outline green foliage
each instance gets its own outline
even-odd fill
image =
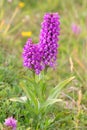
[[[4,1],[6,0],[1,0],[0,3],[0,129],[3,130],[3,124],[6,117],[13,116],[18,120],[18,125],[17,129],[30,130],[66,130],[73,129],[77,130],[82,129],[86,130],[87,124],[87,92],[86,93],[87,87],[87,38],[86,39],[87,32],[86,22],[87,12],[87,0],[65,0],[67,1],[61,0],[62,1],[56,0],[26,0],[16,1],[12,0],[12,2]],[[22,50],[23,46],[27,39],[27,37],[23,37],[21,34],[24,30],[25,32],[29,31],[32,32],[31,39],[33,36],[34,42],[38,42],[38,37],[40,30],[40,25],[42,21],[43,14],[47,12],[59,12],[61,19],[61,32],[59,44],[60,44],[58,56],[58,67],[54,70],[48,69],[47,75],[42,74],[38,76],[33,77],[32,72],[26,69],[22,65]],[[77,36],[73,34],[72,29],[71,31],[71,26],[73,22],[81,26],[81,34]],[[22,8],[19,7],[19,2],[24,2],[25,6]],[[71,80],[73,83],[68,84]],[[72,81],[73,77],[75,79]],[[81,91],[81,93],[78,92]]]
[[[49,93],[47,98],[44,99],[44,95],[46,97],[46,88],[43,93],[42,90],[43,92],[43,79],[47,78],[45,78],[45,75],[44,75],[42,80],[42,78],[40,80],[33,81],[31,78],[31,81],[33,86],[30,85],[26,86],[27,85],[23,83],[25,82],[21,82],[20,85],[20,86],[23,90],[27,97],[28,102],[30,110],[31,110],[31,116],[33,121],[34,127],[33,125],[32,129],[43,129],[41,130],[45,129],[44,130],[48,128],[52,122],[54,122],[55,119],[50,120],[50,119],[49,115],[47,119],[47,113],[51,112],[50,111],[50,109],[52,109],[53,104],[58,102],[62,102],[62,100],[60,99],[58,99],[58,97],[62,90],[68,83],[74,79],[74,77],[68,78],[70,79],[65,80],[58,85],[54,88],[53,87]],[[38,81],[38,83],[41,82],[39,86],[37,83],[37,82]],[[55,118],[57,119],[56,116]],[[35,120],[36,117],[36,122]],[[40,122],[41,119],[41,124]],[[46,83],[46,80],[45,81]],[[45,124],[42,124],[43,123]]]

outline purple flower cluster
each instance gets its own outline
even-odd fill
[[[39,45],[37,44],[33,44],[31,39],[28,39],[28,40],[23,49],[23,54],[24,62],[24,66],[29,68],[30,69],[34,70],[36,74],[39,74],[41,70],[42,70],[44,66],[42,64],[42,60],[41,62],[42,56],[40,53]]]
[[[60,18],[58,14],[56,13],[48,13],[46,14],[45,14],[43,23],[40,25],[42,26],[40,34],[40,40],[38,44],[33,44],[31,39],[28,39],[28,40],[24,47],[23,52],[24,66],[29,68],[30,69],[34,70],[36,74],[38,74],[44,69],[46,68],[44,67],[53,66],[51,67],[55,66],[56,61],[57,57],[57,52],[58,46],[57,41],[58,43],[58,37],[60,29],[60,20],[59,20]]]
[[[58,38],[59,33],[60,29],[60,23],[59,19],[60,19],[59,15],[56,13],[48,13],[44,16],[44,20],[42,24],[42,27],[40,35],[40,43],[41,47],[40,49],[43,53],[43,62],[45,65],[46,66],[54,66],[55,64],[55,62],[57,58],[57,53],[58,45],[57,43],[59,39]]]
[[[4,121],[5,126],[10,127],[13,129],[11,130],[16,130],[17,124],[17,120],[16,120],[12,117],[7,117],[9,118],[5,119],[5,123]]]

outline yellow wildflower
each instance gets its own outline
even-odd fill
[[[21,35],[24,37],[30,37],[32,34],[32,32],[28,31],[30,32],[21,32]]]
[[[19,2],[18,6],[21,8],[23,8],[25,6],[24,2]]]

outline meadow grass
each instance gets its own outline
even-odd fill
[[[34,125],[31,117],[31,111],[29,108],[29,103],[22,103],[15,98],[21,97],[26,95],[25,94],[20,86],[20,82],[24,82],[26,86],[31,85],[30,79],[32,78],[32,72],[29,70],[23,67],[22,58],[22,49],[28,37],[31,37],[35,43],[38,43],[41,23],[43,18],[43,15],[47,12],[58,12],[60,16],[61,24],[61,28],[59,46],[58,57],[58,61],[57,59],[58,64],[57,69],[53,70],[49,68],[48,70],[46,82],[47,88],[47,96],[50,89],[55,87],[61,81],[70,77],[75,76],[75,79],[66,87],[62,91],[59,97],[64,101],[62,102],[56,103],[51,110],[46,116],[43,120],[41,128],[37,128],[36,130],[45,130],[43,127],[44,123],[48,116],[50,117],[50,121],[55,117],[56,117],[54,121],[51,125],[45,129],[48,130],[87,130],[87,99],[86,101],[87,95],[87,58],[86,60],[87,54],[87,0],[60,0],[62,1],[56,0],[33,0],[27,1],[29,0],[21,1],[24,2],[24,7],[19,6],[19,1],[14,1],[10,2],[3,0],[1,0],[0,5],[0,124],[1,130],[3,130],[3,124],[5,119],[9,116],[13,116],[17,119],[18,123],[18,130],[27,130],[29,129],[34,130]],[[72,23],[78,24],[81,28],[81,32],[78,36],[72,32]],[[13,101],[9,100],[13,98]],[[36,121],[38,119],[35,117]],[[23,36],[23,32],[25,32],[24,34]],[[48,121],[47,119],[47,123],[49,123]]]

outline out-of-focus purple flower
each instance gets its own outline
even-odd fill
[[[42,26],[40,34],[40,50],[43,54],[43,59],[42,57],[43,63],[45,66],[50,66],[52,67],[55,66],[56,61],[57,57],[57,53],[58,45],[57,43],[59,39],[58,38],[60,30],[60,18],[58,14],[59,13],[47,13],[46,15],[45,13],[44,19],[41,25]]]
[[[44,65],[42,65],[42,54],[40,53],[40,49],[38,44],[33,44],[31,39],[28,39],[28,40],[25,45],[23,49],[23,58],[24,66],[29,68],[30,69],[34,70],[36,74],[39,74],[41,70],[45,69],[44,68]]]
[[[9,118],[5,119],[4,125],[7,127],[11,127],[13,129],[11,130],[16,130],[17,124],[17,120],[12,117],[7,117]]]
[[[81,32],[81,27],[78,25],[74,23],[73,23],[71,27],[72,28],[72,32],[76,35],[79,35]]]

